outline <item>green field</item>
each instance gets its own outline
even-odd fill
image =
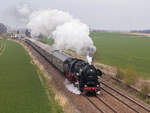
[[[11,41],[5,40],[0,40],[0,113],[58,113],[62,112],[62,111],[60,107],[54,99],[54,98],[53,94],[49,91],[50,100],[48,100],[48,95],[47,97],[45,89],[46,90],[43,85],[42,86],[38,76],[42,76],[41,74],[39,75],[37,71],[39,70],[32,64],[31,65],[31,60],[28,54],[22,46],[17,43]]]
[[[125,69],[129,67],[134,67],[138,74],[145,77],[149,77],[150,79],[150,41],[150,37],[146,37],[130,35],[117,33],[92,33],[90,34],[96,46],[98,52],[100,56],[100,60],[99,61],[105,64],[106,64],[119,67]]]

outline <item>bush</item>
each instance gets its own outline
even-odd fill
[[[138,76],[136,72],[137,71],[133,71],[135,70],[131,67],[129,67],[129,68],[125,70],[121,69],[118,68],[116,76],[117,79],[124,80],[124,82],[128,85],[134,85],[138,80]]]
[[[125,74],[125,72],[121,69],[118,68],[117,71],[116,78],[122,80],[124,78]]]
[[[147,97],[145,96],[148,95],[150,92],[150,88],[148,84],[142,84],[142,87],[141,92],[143,97]]]
[[[125,75],[124,80],[126,84],[130,85],[134,85],[138,80],[138,76],[135,70],[134,72],[134,69],[130,68],[126,70],[125,71]]]

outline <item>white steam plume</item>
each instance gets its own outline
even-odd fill
[[[64,85],[65,83],[65,85],[68,90],[75,94],[79,94],[78,95],[82,93],[77,89],[79,88],[76,87],[66,79],[65,80]]]
[[[96,50],[96,49],[91,38],[89,36],[89,27],[85,24],[81,22],[77,19],[75,18],[71,15],[69,13],[57,10],[52,10],[48,9],[46,10],[42,10],[34,11],[29,14],[30,8],[29,10],[25,9],[29,7],[26,6],[18,12],[22,13],[21,14],[26,16],[28,21],[27,23],[27,27],[32,30],[32,35],[37,35],[42,34],[50,37],[54,39],[54,43],[53,47],[56,49],[62,50],[66,49],[65,50],[69,49],[73,50],[82,55],[85,55],[90,65],[92,61],[92,58]]]
[[[55,31],[57,26],[60,26],[64,24],[64,23],[72,20],[72,16],[71,16],[67,13],[62,11],[54,10],[38,10],[40,11],[35,11],[32,13],[31,14],[29,18],[29,21],[27,25],[28,28],[32,29],[32,33],[36,35],[37,35],[41,33],[47,36],[52,35],[52,32]]]

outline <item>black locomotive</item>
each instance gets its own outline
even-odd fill
[[[98,69],[97,69],[92,65],[91,65],[88,63],[82,60],[74,58],[68,58],[68,59],[64,61],[64,73],[67,79],[72,82],[75,86],[79,88],[79,89],[83,94],[92,93],[100,92],[100,82],[98,81],[98,77],[102,75],[102,72]]]

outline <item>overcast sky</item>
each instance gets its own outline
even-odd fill
[[[75,17],[79,18],[82,22],[87,24],[92,28],[104,29],[109,30],[122,30],[141,29],[150,29],[150,0],[1,0],[0,7],[0,12],[1,16],[0,17],[0,21],[4,21],[8,23],[8,24],[12,23],[11,18],[7,19],[10,21],[6,21],[6,18],[4,19],[1,18],[6,14],[1,13],[7,11],[5,10],[9,10],[19,4],[23,4],[24,3],[29,4],[33,7],[37,9],[44,9],[46,8],[57,9],[69,12],[71,14]]]

